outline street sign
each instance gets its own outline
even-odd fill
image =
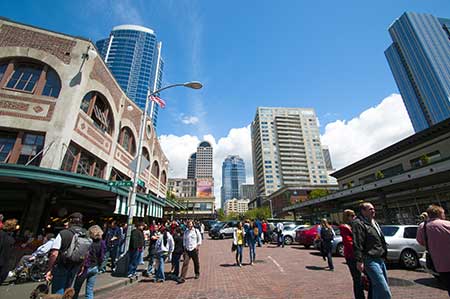
[[[124,186],[129,187],[133,186],[133,182],[131,181],[109,181],[108,184],[108,186],[116,186],[114,187]]]
[[[149,161],[144,157],[142,155],[141,160],[141,162],[139,174],[140,174],[146,169],[150,166],[150,161]],[[137,166],[137,157],[128,165],[130,169],[132,169],[134,171],[136,170]]]
[[[145,188],[145,182],[140,179],[138,179],[138,183],[137,184],[142,187]]]

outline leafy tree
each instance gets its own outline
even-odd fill
[[[312,199],[323,197],[329,194],[329,191],[326,189],[313,189],[309,194],[309,198]]]
[[[266,206],[262,206],[264,207],[256,208],[252,209],[247,211],[244,215],[244,218],[249,219],[267,219],[271,217],[270,208],[271,207]]]
[[[384,173],[382,171],[378,170],[375,174],[375,176],[377,180],[385,178],[384,177]]]
[[[225,221],[226,219],[226,217],[223,209],[221,208],[217,210],[217,217],[219,221]]]

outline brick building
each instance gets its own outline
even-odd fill
[[[108,185],[108,181],[129,180],[134,176],[130,164],[136,156],[141,119],[143,112],[122,90],[89,40],[0,19],[0,190],[0,211],[7,217],[18,217],[24,227],[36,230],[50,219],[62,218],[74,211],[80,211],[92,218],[102,216],[127,215],[129,187],[113,187]],[[150,165],[141,173],[138,190],[136,216],[162,217],[167,180],[168,161],[160,146],[152,122],[148,119],[145,129],[143,147],[143,155]]]

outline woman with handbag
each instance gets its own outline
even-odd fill
[[[233,245],[232,249],[235,249],[236,253],[236,265],[240,267],[242,266],[242,260],[244,243],[245,233],[241,222],[239,222],[236,229],[234,230],[233,235]]]

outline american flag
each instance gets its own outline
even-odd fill
[[[162,99],[159,97],[155,95],[150,95],[149,98],[150,101],[153,101],[157,103],[161,108],[165,108],[166,104],[166,102]]]

